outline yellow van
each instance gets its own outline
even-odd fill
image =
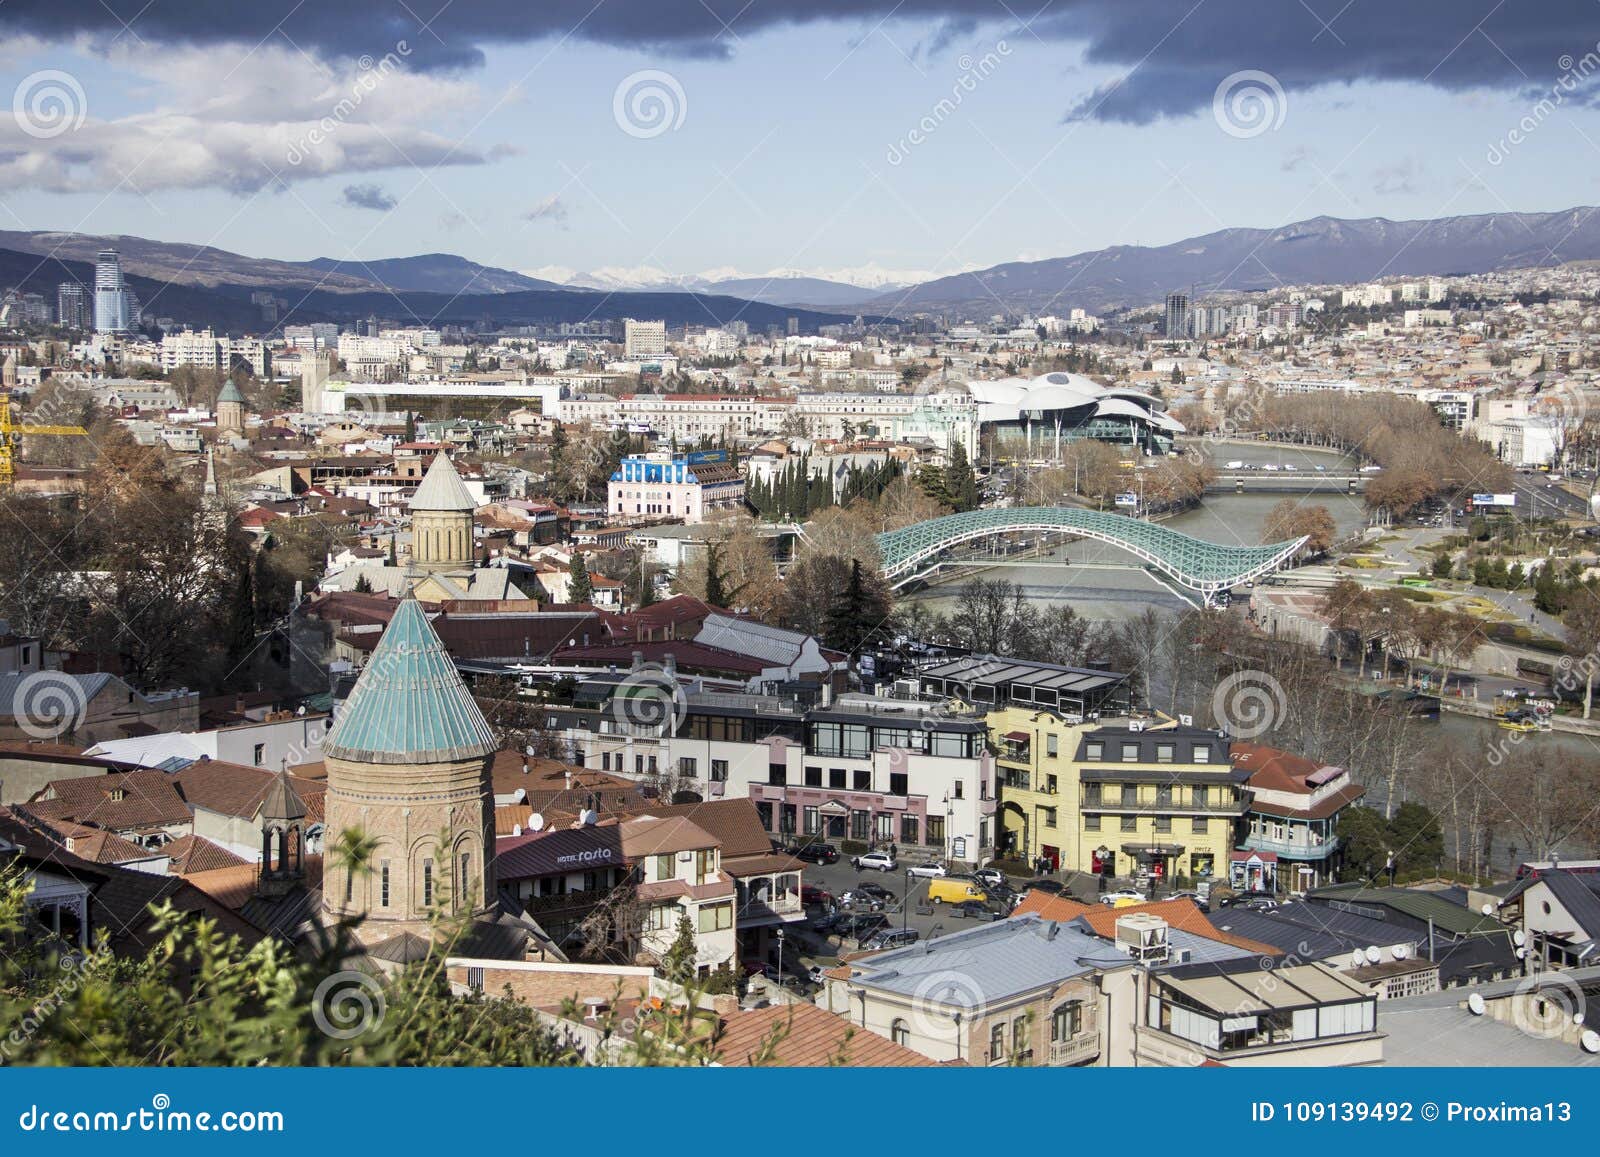
[[[929,885],[929,898],[932,903],[958,903],[969,900],[986,902],[988,897],[983,887],[970,877],[953,876],[930,879]]]

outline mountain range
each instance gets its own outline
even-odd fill
[[[905,284],[920,274],[868,266],[830,270],[781,269],[754,276],[727,268],[680,276],[653,268],[600,268],[589,274],[552,266],[517,272],[442,253],[365,261],[322,258],[299,262],[249,257],[205,246],[118,236],[0,230],[0,285],[51,294],[63,270],[85,268],[102,248],[116,248],[146,302],[165,316],[235,328],[260,315],[249,303],[251,293],[267,289],[291,301],[296,319],[337,320],[374,315],[489,322],[496,324],[627,316],[661,317],[676,325],[740,318],[758,329],[797,316],[805,330],[860,314],[883,318],[938,311],[981,316],[998,311],[1060,312],[1079,307],[1095,312],[1158,303],[1168,291],[1212,292],[1265,290],[1287,285],[1358,283],[1385,276],[1469,274],[1600,259],[1600,216],[1589,206],[1555,212],[1487,214],[1407,221],[1318,217],[1275,228],[1229,228],[1161,246],[1117,246],[1046,260],[1008,263]]]

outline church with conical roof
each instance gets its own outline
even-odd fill
[[[328,918],[363,917],[360,936],[368,946],[401,935],[426,938],[430,911],[484,915],[495,905],[493,799],[489,767],[498,742],[416,599],[404,597],[323,744],[327,778],[325,805],[328,847],[355,829],[376,844],[367,871],[353,870],[329,857],[324,870],[321,901]]]
[[[435,603],[450,600],[519,600],[527,596],[510,581],[510,571],[500,567],[476,567],[473,517],[477,504],[446,452],[439,450],[409,503],[412,524],[408,567],[362,563],[335,574],[323,582],[323,589],[353,590],[363,582],[374,592],[398,595],[410,589],[420,601]]]

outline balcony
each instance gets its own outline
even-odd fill
[[[1270,839],[1250,834],[1239,845],[1239,850],[1273,853],[1283,858],[1300,861],[1325,861],[1339,849],[1340,841],[1338,837],[1326,839],[1319,843],[1305,843]]]
[[[1124,802],[1119,799],[1095,799],[1087,796],[1081,805],[1082,810],[1111,815],[1126,814],[1181,817],[1190,816],[1218,816],[1237,817],[1242,815],[1248,810],[1249,800],[1241,800],[1226,804],[1184,804],[1151,800],[1135,802]]]
[[[1053,1042],[1048,1046],[1047,1063],[1051,1066],[1067,1066],[1081,1064],[1098,1056],[1100,1049],[1099,1035],[1092,1017],[1080,1033],[1064,1041]]]

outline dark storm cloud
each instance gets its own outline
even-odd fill
[[[1569,66],[1561,58],[1581,59],[1600,41],[1600,10],[1592,0],[1557,0],[1534,4],[1489,0],[1199,0],[1053,0],[1037,15],[1039,0],[751,0],[577,0],[453,0],[425,0],[411,8],[378,0],[250,0],[153,0],[133,21],[133,35],[144,41],[252,46],[286,37],[302,48],[337,58],[382,57],[405,40],[411,66],[430,69],[467,67],[481,62],[483,45],[568,39],[689,56],[735,56],[743,37],[804,22],[846,21],[855,32],[887,19],[937,45],[953,31],[980,27],[1017,44],[1033,37],[1063,45],[1063,64],[1080,46],[1090,62],[1127,73],[1125,82],[1082,97],[1067,117],[1137,123],[1193,111],[1209,103],[1221,77],[1246,68],[1271,72],[1288,92],[1333,83],[1379,80],[1420,82],[1452,91],[1477,86],[1545,91]],[[98,0],[11,0],[0,7],[0,29],[55,39],[83,33],[104,41],[130,35],[110,7]]]

